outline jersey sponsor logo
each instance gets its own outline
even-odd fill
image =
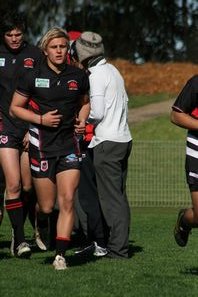
[[[78,85],[77,81],[73,80],[71,80],[67,82],[68,88],[70,90],[78,90]]]
[[[0,67],[4,67],[5,65],[5,58],[0,58]]]
[[[1,135],[0,139],[0,143],[5,144],[8,142],[8,136],[2,135]]]
[[[30,58],[26,58],[25,60],[24,58],[24,67],[27,68],[33,68],[34,64],[34,59]]]
[[[36,78],[35,81],[35,87],[40,88],[49,88],[50,84],[50,80],[48,79],[40,78]]]
[[[41,161],[41,171],[46,172],[48,169],[48,161],[44,160],[46,161]]]

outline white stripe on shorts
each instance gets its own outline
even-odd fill
[[[40,168],[31,164],[31,166],[30,166],[33,171],[40,172]]]
[[[187,141],[197,146],[198,146],[198,139],[188,136],[187,139]]]
[[[198,179],[198,174],[193,172],[189,172],[189,176],[191,176]]]
[[[29,135],[29,139],[30,143],[37,147],[38,149],[39,145],[39,140],[31,135]]]
[[[188,147],[186,147],[186,154],[197,159],[198,159],[198,151],[196,150],[194,150]]]

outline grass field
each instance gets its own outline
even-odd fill
[[[160,93],[156,93],[158,94],[148,95],[129,95],[129,105],[128,103],[129,108],[134,108],[143,106],[149,104],[153,103],[157,103],[163,101],[171,99],[175,97],[176,96],[172,94]]]
[[[49,297],[53,296],[58,297],[93,297],[145,297],[149,296],[154,297],[171,297],[184,296],[192,297],[197,296],[198,286],[198,273],[197,252],[198,238],[196,229],[193,233],[186,248],[179,248],[174,241],[173,236],[173,229],[177,215],[178,208],[150,208],[132,208],[132,216],[130,238],[130,254],[131,256],[129,260],[122,260],[96,259],[92,257],[79,258],[74,255],[74,251],[72,248],[68,253],[67,261],[70,267],[67,271],[54,271],[51,264],[53,260],[53,252],[42,253],[35,249],[30,260],[24,260],[12,258],[9,253],[10,227],[6,216],[0,229],[0,294],[4,297]],[[185,131],[171,124],[168,116],[163,116],[146,122],[137,124],[132,127],[133,136],[135,141],[150,141],[154,140],[161,141],[181,140],[185,141]],[[32,236],[32,231],[28,225],[26,225],[26,234],[30,240]],[[147,163],[151,171],[154,162],[151,158]],[[161,174],[166,173],[166,167],[164,167]],[[133,166],[133,159],[131,159],[131,166]],[[142,186],[141,180],[139,180],[140,186]]]
[[[7,219],[3,222],[0,231],[0,288],[1,296],[8,297],[24,297],[49,296],[64,297],[62,296],[77,297],[118,297],[122,296],[127,297],[142,297],[149,296],[156,297],[197,296],[198,286],[198,274],[197,251],[198,240],[197,231],[194,231],[186,248],[179,248],[174,241],[172,232],[176,217],[177,209],[141,208],[135,208],[132,212],[132,220],[130,238],[130,252],[131,256],[129,260],[112,260],[103,258],[98,260],[92,257],[80,258],[74,256],[74,251],[70,250],[67,258],[70,268],[66,271],[61,271],[57,272],[53,270],[51,263],[53,259],[53,252],[42,253],[35,251],[30,260],[26,260],[11,258],[9,254],[8,242],[9,238],[9,231]],[[32,235],[28,226],[27,233]]]

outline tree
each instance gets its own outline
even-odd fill
[[[13,6],[27,15],[29,27],[28,34],[30,40],[36,42],[47,29],[52,26],[61,26],[68,30],[91,31],[95,31],[102,35],[104,40],[107,55],[112,58],[118,57],[130,60],[136,62],[155,61],[164,62],[173,60],[180,61],[190,60],[197,62],[198,24],[198,2],[191,0],[118,0],[111,1],[103,0],[19,0],[12,1],[8,1],[0,3],[0,10],[13,9]]]

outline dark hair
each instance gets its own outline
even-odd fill
[[[1,37],[3,37],[5,33],[14,29],[19,29],[24,33],[26,30],[26,21],[24,15],[21,13],[14,12],[10,12],[6,14],[5,13],[0,22],[0,31]]]

